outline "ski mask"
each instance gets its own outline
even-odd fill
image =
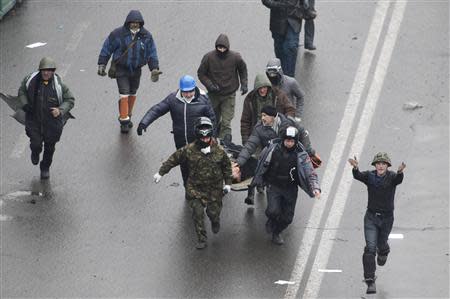
[[[221,45],[217,45],[216,48],[216,52],[217,52],[219,57],[222,58],[226,57],[226,56],[228,52],[228,48],[224,47],[226,46]],[[221,48],[221,50],[218,49]],[[223,50],[224,49],[226,50]]]
[[[272,73],[266,72],[268,78],[271,83],[276,86],[280,85],[281,81],[281,75],[278,73]]]

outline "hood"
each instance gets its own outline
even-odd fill
[[[190,103],[197,102],[198,97],[201,95],[207,95],[207,94],[204,90],[199,88],[200,87],[195,87],[196,92],[195,93],[194,100]],[[181,94],[181,91],[178,89],[176,93],[176,98],[184,103],[186,103],[183,98]]]
[[[257,74],[255,79],[254,86],[254,90],[256,90],[260,88],[261,87],[267,87],[271,88],[272,86],[271,82],[270,81],[267,77],[266,74]]]
[[[270,70],[275,71],[275,69],[277,73],[281,75],[283,75],[283,72],[281,67],[281,63],[280,59],[276,58],[273,58],[269,60],[266,66],[266,72]]]
[[[128,23],[129,23],[133,21],[138,21],[141,25],[141,27],[144,26],[144,20],[142,16],[142,15],[139,10],[131,10],[127,16],[125,21],[124,23],[124,27],[125,25],[128,29]]]
[[[219,45],[226,47],[229,51],[230,47],[230,45],[228,37],[224,34],[220,34],[217,39],[215,43],[215,47],[217,47]]]

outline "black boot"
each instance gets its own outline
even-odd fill
[[[380,266],[384,266],[387,260],[388,255],[386,254],[387,255],[382,255],[378,254],[377,257],[377,264]]]
[[[374,294],[376,293],[376,289],[375,278],[368,278],[364,280],[367,285],[366,295],[367,294]]]
[[[258,194],[260,194],[264,193],[265,189],[264,186],[257,186],[257,190]]]
[[[39,155],[40,157],[40,152],[34,151],[32,151],[31,154],[31,161],[33,165],[37,165],[39,162],[40,158]]]
[[[129,119],[127,120],[119,120],[120,124],[120,127],[121,133],[126,134],[128,134],[132,126],[132,123],[130,127],[130,123],[131,123]]]
[[[284,241],[280,233],[275,233],[275,231],[272,235],[272,242],[277,245],[283,245],[284,243]]]
[[[220,222],[218,221],[216,222],[211,222],[212,227],[212,231],[215,235],[216,234],[220,231]]]
[[[386,247],[380,250],[378,250],[377,255],[377,264],[380,266],[384,266],[386,263],[390,249],[389,245],[386,246]]]
[[[196,245],[196,247],[195,245],[196,249],[201,250],[207,247],[207,245],[206,241],[200,240],[199,240]]]
[[[41,180],[45,180],[49,179],[50,175],[49,172],[49,168],[42,168],[41,166],[41,170],[40,175]]]
[[[254,205],[254,194],[255,188],[253,187],[248,187],[248,194],[244,201],[247,205]]]
[[[226,134],[223,138],[222,140],[224,145],[226,146],[230,146],[232,141],[232,136],[230,134]]]

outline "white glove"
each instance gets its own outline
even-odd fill
[[[160,179],[161,181],[162,176],[158,173],[156,173],[155,175],[154,173],[153,179],[154,177],[154,182],[157,183],[159,183]]]
[[[200,149],[202,153],[206,155],[210,153],[211,152],[211,148],[209,145],[208,147],[202,148]]]
[[[231,190],[231,186],[229,185],[224,185],[223,189],[223,193],[226,194],[230,192]]]

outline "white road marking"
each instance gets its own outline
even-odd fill
[[[342,270],[340,269],[318,269],[318,272],[329,273],[342,273]]]
[[[296,283],[292,281],[279,280],[273,283],[276,283],[274,284],[285,285],[290,285]]]
[[[389,239],[403,239],[404,237],[404,235],[402,234],[396,234],[392,233],[389,235]]]
[[[30,44],[24,47],[29,48],[30,48],[30,49],[43,46],[47,44],[48,43],[42,42],[38,42],[36,43]]]
[[[388,8],[390,4],[388,1],[379,1],[377,5],[360,61],[344,112],[329,158],[322,181],[322,192],[321,199],[315,202],[309,218],[307,226],[312,229],[305,229],[303,236],[291,276],[291,281],[295,281],[295,285],[289,285],[285,294],[285,298],[296,298],[297,293],[304,274],[306,265],[315,239],[320,222],[324,212],[329,192],[336,176],[339,164],[342,160],[344,151],[356,114],[357,108],[361,99],[361,95],[364,91],[368,75],[376,50],[381,33]]]
[[[350,151],[351,155],[361,153],[364,147],[382,88],[391,59],[393,50],[395,45],[407,2],[405,1],[396,1],[383,46],[380,55],[375,72],[356,132]],[[353,180],[350,165],[346,164],[342,177],[339,183],[335,198],[326,222],[324,230],[318,247],[318,251],[314,261],[310,275],[305,287],[304,298],[317,298],[323,278],[323,274],[314,269],[325,268],[328,264],[332,248],[335,242],[332,240],[336,238],[337,230],[329,228],[339,227]]]
[[[42,192],[24,191],[15,191],[1,196],[2,200],[0,201],[3,203],[4,200],[17,200],[21,198],[21,197],[32,196],[43,196],[43,194]]]
[[[76,50],[85,32],[88,28],[90,26],[90,22],[88,21],[83,21],[85,22],[78,23],[74,30],[74,31],[66,47],[66,51],[73,52]]]
[[[90,25],[90,21],[85,21],[80,23],[76,26],[72,35],[66,47],[66,52],[74,52],[77,48],[84,34]],[[24,131],[19,136],[9,157],[13,159],[21,158],[27,146],[29,141]],[[70,63],[66,65],[62,63],[57,73],[62,77],[66,77],[65,76],[72,65]],[[39,46],[45,45],[47,43],[35,43],[25,47],[32,48]]]

